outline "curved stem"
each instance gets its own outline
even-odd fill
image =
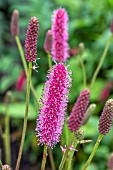
[[[52,64],[50,52],[47,53],[48,57],[48,62],[49,70],[51,68]]]
[[[47,155],[47,148],[45,144],[44,147],[43,157],[42,161],[41,170],[45,170],[45,167]]]
[[[50,149],[48,149],[49,156],[51,165],[51,169],[54,170],[55,170],[55,165],[53,157],[52,150]]]
[[[26,61],[23,50],[20,40],[18,36],[15,36],[15,40],[17,44],[18,49],[21,57],[22,63],[27,77],[27,65]],[[31,90],[37,103],[37,104],[39,108],[39,101],[38,101],[36,92],[32,83],[32,80],[31,82]]]
[[[95,144],[91,154],[90,155],[83,169],[84,170],[86,170],[90,164],[97,150],[101,140],[102,140],[102,139],[104,135],[102,134],[100,134],[96,142],[96,144]]]
[[[24,144],[25,137],[27,126],[27,119],[28,115],[29,105],[30,91],[31,76],[32,72],[32,62],[29,62],[29,68],[27,78],[27,85],[26,100],[26,106],[24,120],[23,128],[21,142],[19,152],[17,161],[15,170],[19,170],[20,163],[22,155],[23,148]]]
[[[86,86],[87,84],[87,80],[85,67],[83,59],[81,55],[79,55],[80,62],[82,70],[83,78],[83,85]]]
[[[101,68],[106,56],[111,43],[113,36],[113,34],[110,35],[112,36],[110,36],[106,45],[103,53],[100,61],[93,75],[91,82],[91,87],[92,87],[94,83]]]

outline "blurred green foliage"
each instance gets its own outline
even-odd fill
[[[12,0],[1,0],[0,4],[0,72],[1,79],[0,80],[0,92],[1,96],[0,113],[5,113],[4,97],[8,89],[12,91],[12,104],[10,104],[10,114],[13,127],[13,118],[18,122],[15,126],[19,127],[18,119],[23,118],[24,116],[25,89],[20,93],[15,90],[15,85],[18,78],[23,68],[18,50],[14,39],[10,33],[10,21],[12,12],[14,9],[18,9],[20,14],[19,22],[20,32],[19,36],[21,41],[24,49],[24,44],[26,31],[29,21],[32,16],[38,17],[39,21],[39,27],[38,44],[37,49],[38,51],[37,56],[41,59],[37,61],[39,66],[38,73],[34,72],[32,77],[37,93],[37,98],[40,99],[44,83],[46,79],[46,75],[48,70],[48,66],[46,53],[44,52],[43,47],[46,31],[51,28],[51,16],[54,10],[60,7],[65,7],[69,15],[69,42],[70,48],[78,47],[79,43],[82,42],[85,44],[85,50],[83,56],[82,56],[84,60],[86,69],[88,83],[90,84],[91,78],[98,63],[100,59],[107,40],[108,40],[110,33],[110,25],[112,17],[113,5],[113,0],[88,0],[90,1],[82,0],[45,0],[25,0],[27,1],[19,0],[14,1]],[[95,114],[90,120],[83,128],[85,132],[85,138],[94,140],[91,144],[86,144],[78,146],[78,153],[76,153],[74,158],[73,163],[74,170],[81,169],[91,151],[98,134],[98,126],[99,116],[103,106],[104,106],[104,102],[98,104],[100,94],[103,88],[108,81],[113,81],[113,62],[112,58],[113,54],[113,43],[112,43],[104,63],[96,81],[93,88],[91,90],[91,103],[97,103],[97,108]],[[34,123],[37,116],[37,111],[38,109],[32,95],[31,98],[31,103],[29,120],[34,120],[32,123],[31,131],[28,131],[25,144],[25,153],[31,146],[30,162],[36,164],[38,159],[39,157],[39,165],[41,161],[42,148],[40,149],[37,145],[34,129],[35,128]],[[70,58],[67,63],[69,64],[71,69],[73,73],[72,76],[73,80],[69,100],[68,114],[70,113],[74,103],[82,88],[83,88],[82,81],[82,72],[78,56],[77,55]],[[109,155],[113,150],[112,137],[113,129],[103,140],[101,145],[93,161],[88,170],[102,170],[106,169],[107,160]],[[57,168],[61,159],[62,153],[58,144],[56,148],[53,151],[53,155],[58,158],[56,163]],[[61,144],[64,146],[67,142],[69,134],[69,130],[65,124]],[[113,96],[111,92],[109,98]]]

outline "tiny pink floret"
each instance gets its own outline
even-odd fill
[[[52,52],[51,52],[53,60],[57,61],[58,62],[65,62],[69,56],[68,50],[69,52],[68,39],[68,15],[65,9],[61,8],[58,8],[60,9],[54,11],[54,13],[52,17],[52,27],[53,39]]]
[[[42,106],[40,110],[40,114],[37,120],[37,124],[36,128],[37,136],[39,137],[39,141],[41,145],[46,144],[48,148],[49,147],[53,147],[60,139],[60,135],[61,135],[65,117],[68,99],[68,96],[71,79],[70,76],[71,72],[68,72],[68,71],[67,67],[62,64],[58,64],[55,66],[53,66],[48,75],[48,79],[45,84],[45,88],[44,86],[42,101],[41,99]]]

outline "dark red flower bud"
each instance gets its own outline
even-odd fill
[[[112,153],[109,158],[108,160],[108,164],[107,165],[109,169],[109,170],[113,170],[113,153]]]
[[[109,99],[106,103],[100,118],[99,125],[99,130],[100,134],[106,135],[109,131],[111,127],[113,115],[113,99]]]
[[[18,23],[19,14],[18,10],[14,10],[11,18],[10,30],[12,35],[15,36],[17,36],[19,34],[19,30]]]
[[[70,130],[70,131],[75,132],[77,131],[82,124],[83,122],[84,115],[87,109],[89,102],[90,97],[90,93],[89,89],[87,89],[83,90],[80,94],[80,95],[77,100],[75,104],[71,113],[70,118],[69,116],[68,126]]]
[[[38,19],[36,17],[32,17],[28,26],[27,33],[26,33],[25,48],[25,54],[27,62],[32,62],[36,60],[37,52],[37,41],[38,27]]]

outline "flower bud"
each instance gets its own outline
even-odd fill
[[[51,51],[53,39],[52,32],[51,30],[48,30],[46,34],[46,36],[44,44],[44,48],[45,52],[50,52]]]
[[[99,130],[100,134],[106,135],[109,131],[111,127],[112,123],[113,113],[113,99],[109,99],[106,103],[100,118],[99,125]]]
[[[10,29],[12,36],[18,36],[19,32],[18,22],[19,16],[19,11],[18,10],[14,10],[12,15],[11,20]]]

